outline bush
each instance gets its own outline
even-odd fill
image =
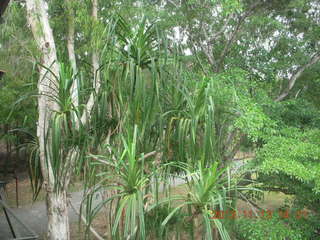
[[[242,218],[236,221],[236,235],[237,239],[242,240],[301,240],[306,239],[302,231],[298,229],[294,229],[287,225],[277,216],[273,216],[272,218],[268,219],[264,218],[254,219]]]

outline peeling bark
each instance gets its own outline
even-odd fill
[[[55,44],[52,30],[50,26],[47,11],[48,7],[46,2],[42,0],[26,0],[26,5],[28,17],[28,21],[34,37],[41,54],[41,60],[42,66],[39,67],[38,98],[38,108],[39,116],[37,126],[37,136],[39,140],[40,150],[40,163],[44,180],[44,186],[46,187],[47,195],[48,232],[47,236],[49,240],[66,240],[70,239],[69,232],[69,227],[67,206],[66,191],[54,192],[55,179],[54,177],[49,154],[46,154],[47,150],[46,141],[49,123],[52,111],[60,110],[57,104],[51,100],[56,92],[57,78],[59,75],[59,67],[57,61],[57,57]]]
[[[94,45],[92,55],[92,62],[94,77],[94,81],[93,85],[94,91],[90,96],[83,114],[81,118],[81,122],[84,123],[89,120],[90,120],[90,114],[92,110],[94,103],[94,96],[99,92],[101,85],[100,73],[99,66],[99,56],[97,50],[97,49]],[[98,20],[98,0],[92,0],[92,19],[95,24]]]
[[[69,224],[68,214],[67,195],[66,191],[62,191],[60,192],[52,192],[47,194],[47,199],[48,221],[48,239],[53,240],[63,240],[70,239]]]
[[[48,125],[51,112],[58,109],[58,105],[50,100],[50,94],[52,97],[56,84],[56,79],[54,75],[58,76],[59,72],[59,68],[57,62],[56,50],[52,30],[50,27],[47,15],[47,4],[42,0],[27,0],[26,4],[28,15],[28,21],[41,54],[41,62],[43,66],[39,66],[38,99],[38,106],[39,116],[37,124],[37,136],[39,140],[40,150],[40,158],[43,176],[45,180],[45,184],[51,184],[53,180],[53,175],[48,156],[45,155],[45,137],[48,131]],[[50,72],[45,68],[50,68],[51,72]]]
[[[75,52],[75,38],[74,40],[75,33],[75,29],[74,10],[72,4],[74,0],[66,0],[67,5],[68,17],[68,26],[67,41],[67,45],[69,60],[70,63],[73,71],[73,75],[77,73],[77,68]],[[73,82],[71,89],[71,94],[75,107],[78,107],[79,105],[78,90],[79,88],[77,79],[76,78]]]

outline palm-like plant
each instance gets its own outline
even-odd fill
[[[171,196],[170,198],[162,201],[177,201],[179,205],[171,211],[171,212],[162,223],[162,227],[163,229],[175,214],[177,212],[182,210],[188,212],[186,221],[191,224],[191,239],[194,239],[194,226],[193,226],[195,219],[202,219],[202,226],[203,224],[202,232],[206,237],[206,239],[213,239],[213,230],[217,229],[222,239],[230,239],[229,235],[221,220],[219,219],[212,219],[211,211],[216,210],[223,211],[232,207],[232,199],[229,195],[237,189],[234,181],[231,181],[230,172],[226,169],[219,170],[217,161],[209,168],[205,168],[199,161],[196,169],[190,166],[180,167],[184,171],[187,184],[187,193],[183,195],[179,195]]]
[[[53,94],[53,100],[59,107],[59,111],[53,112],[49,124],[49,128],[47,140],[47,154],[49,155],[48,159],[50,159],[56,184],[58,188],[66,189],[69,183],[71,176],[75,169],[79,170],[82,166],[85,152],[86,154],[86,143],[89,141],[86,127],[82,124],[79,107],[76,107],[72,98],[74,96],[71,90],[72,88],[73,81],[76,81],[76,77],[72,72],[71,68],[62,64],[60,66],[60,74],[57,83],[59,84],[53,88],[56,89],[56,94]]]
[[[150,174],[146,175],[144,172],[144,157],[142,156],[139,158],[136,151],[137,128],[136,126],[132,137],[129,133],[128,138],[122,138],[123,147],[124,149],[118,160],[112,159],[108,159],[102,156],[91,156],[99,161],[96,163],[108,170],[98,175],[98,176],[103,178],[95,185],[100,187],[94,189],[88,196],[89,203],[92,201],[92,197],[97,191],[106,190],[116,192],[113,196],[99,203],[95,208],[90,211],[90,216],[89,221],[92,221],[93,218],[105,204],[112,204],[116,201],[116,209],[114,217],[111,224],[112,228],[112,237],[123,239],[130,239],[139,236],[139,239],[145,239],[145,209],[144,205],[146,196],[145,191],[150,182]]]
[[[120,56],[121,56],[121,61],[124,66],[123,70],[124,76],[130,76],[131,84],[131,98],[136,94],[136,89],[140,89],[143,85],[142,73],[145,69],[149,69],[152,73],[155,69],[154,64],[160,59],[159,52],[159,38],[157,34],[156,27],[153,23],[148,24],[147,19],[143,18],[141,22],[135,27],[133,27],[128,23],[120,16],[117,19],[117,25],[116,32],[119,39],[119,47],[117,48]],[[139,95],[139,91],[137,94]]]
[[[178,211],[184,211],[188,212],[187,222],[193,224],[193,218],[202,218],[203,231],[207,239],[212,239],[213,232],[225,239],[230,239],[223,221],[218,219],[211,220],[209,210],[223,210],[231,208],[237,188],[235,179],[231,180],[230,174],[226,167],[228,163],[224,161],[224,146],[228,131],[232,130],[231,126],[234,116],[228,107],[232,104],[233,95],[224,93],[233,93],[233,89],[223,92],[220,76],[198,80],[198,76],[189,75],[183,71],[179,64],[169,66],[172,72],[166,71],[162,61],[156,61],[160,56],[157,51],[160,40],[156,40],[156,32],[154,27],[148,25],[145,19],[137,28],[133,28],[121,18],[118,20],[117,33],[120,41],[116,44],[121,65],[116,60],[112,68],[116,72],[108,82],[113,96],[102,95],[102,104],[97,104],[102,122],[106,106],[117,114],[117,125],[108,137],[108,141],[99,141],[103,156],[97,155],[91,156],[95,167],[91,176],[95,176],[89,184],[88,211],[91,221],[103,206],[115,207],[115,211],[109,211],[115,215],[111,220],[111,234],[113,238],[146,238],[145,215],[156,209],[161,202],[182,203],[171,211],[162,223],[164,229]],[[160,183],[151,181],[151,174],[161,177],[157,169],[169,162],[187,163],[184,167],[176,167],[167,172],[181,172],[185,174],[188,188],[187,196],[172,196],[164,200],[159,195]],[[94,208],[90,210],[93,194],[101,190],[114,191],[114,194],[108,197]],[[154,183],[156,204],[151,207],[147,206],[145,197],[154,195],[148,187]],[[143,153],[152,151],[159,153],[160,158],[149,161],[143,158]],[[106,142],[105,147],[101,142]],[[190,232],[190,237],[195,234]]]
[[[152,62],[152,59],[157,60],[159,53],[159,42],[157,36],[156,26],[152,23],[149,25],[146,18],[143,18],[141,22],[134,28],[129,24],[120,16],[119,16],[117,20],[118,25],[117,30],[117,36],[119,37],[120,43],[119,51],[125,60],[127,62],[132,60],[134,64],[142,69],[149,68]]]
[[[59,76],[55,76],[57,84],[50,87],[53,94],[43,93],[48,95],[49,99],[58,106],[56,111],[51,113],[49,125],[45,126],[48,130],[44,140],[46,145],[45,150],[47,162],[46,165],[52,170],[50,178],[54,184],[55,191],[66,190],[74,171],[81,169],[88,140],[87,130],[80,120],[80,112],[79,107],[75,107],[73,103],[71,88],[73,81],[75,81],[76,77],[72,72],[71,68],[61,63]],[[35,197],[36,197],[41,188],[43,176],[40,173],[40,168],[38,146],[37,142],[32,143],[32,151],[30,163],[32,181],[34,186]],[[48,68],[47,70],[53,74]]]

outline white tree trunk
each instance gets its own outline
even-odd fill
[[[47,10],[48,9],[47,2],[43,0],[26,0],[26,4],[28,16],[28,21],[41,54],[41,65],[39,71],[39,78],[38,89],[39,95],[38,100],[39,118],[37,126],[37,135],[39,139],[40,149],[40,159],[43,177],[47,192],[48,235],[48,240],[69,240],[70,238],[68,215],[67,198],[66,194],[71,176],[73,167],[77,157],[77,149],[70,152],[64,167],[66,170],[65,174],[66,178],[59,189],[53,188],[56,184],[57,179],[54,178],[53,171],[51,164],[50,157],[46,152],[50,152],[50,144],[46,144],[45,138],[47,137],[49,123],[52,111],[56,111],[60,109],[55,102],[51,101],[50,94],[52,97],[58,84],[56,79],[59,75],[59,67],[57,61],[56,49],[53,34],[49,22]],[[93,47],[92,60],[94,75],[94,85],[95,91],[90,97],[81,120],[84,124],[88,120],[94,104],[94,96],[99,90],[101,85],[100,78],[98,50],[96,46]],[[75,32],[74,25],[74,20],[72,17],[69,21],[68,39],[67,44],[70,62],[75,73],[76,71],[76,63],[74,45],[74,36]],[[98,0],[92,0],[93,5],[92,12],[93,21],[98,21]],[[71,91],[72,95],[78,95],[77,91],[78,87],[74,85]],[[78,106],[78,98],[74,98],[74,104]],[[74,0],[68,0],[70,4]],[[48,68],[52,71],[50,72],[46,69]],[[69,14],[73,17],[72,13]]]
[[[57,193],[56,192],[52,192],[47,194],[48,226],[48,239],[53,240],[63,240],[70,239],[69,224],[68,213],[67,196],[66,191],[62,191]]]
[[[94,88],[100,88],[100,79],[99,62],[99,58],[97,50],[96,44],[94,44],[92,56],[92,61],[94,76]],[[98,20],[98,0],[92,0],[92,17],[95,24]]]
[[[49,24],[47,9],[48,7],[46,2],[42,0],[26,0],[26,5],[28,16],[28,20],[34,37],[41,54],[41,64],[44,65],[39,67],[38,98],[38,105],[39,117],[37,125],[37,135],[39,140],[40,150],[40,162],[45,185],[47,192],[48,235],[48,240],[66,240],[70,239],[69,234],[69,229],[66,193],[65,191],[53,192],[55,181],[49,156],[46,152],[47,148],[45,139],[47,136],[49,123],[51,112],[58,109],[57,104],[51,100],[50,96],[53,96],[57,82],[56,76],[59,76],[59,67],[57,61],[56,49],[52,30]],[[45,68],[50,68],[52,72],[50,72]]]
[[[95,98],[94,95],[98,93],[100,89],[101,85],[100,73],[99,66],[99,61],[98,50],[96,46],[98,44],[93,44],[92,61],[93,70],[94,76],[94,81],[93,85],[94,91],[90,96],[83,114],[81,118],[81,122],[84,123],[90,120],[90,114],[92,110],[94,103]],[[98,0],[92,0],[92,15],[93,21],[95,25],[98,20]]]
[[[67,45],[69,60],[73,71],[73,75],[77,73],[77,68],[75,52],[75,46],[74,48],[75,42],[74,38],[75,32],[75,27],[74,12],[73,1],[75,0],[66,0],[67,8],[66,8],[68,16],[68,28],[67,41]],[[78,83],[77,79],[74,79],[71,89],[71,95],[73,100],[73,104],[77,107],[79,106],[78,91]]]

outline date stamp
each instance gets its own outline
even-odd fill
[[[285,219],[292,218],[301,219],[305,218],[304,219],[308,218],[308,216],[309,212],[305,210],[301,210],[291,211],[289,209],[281,210],[271,210],[267,209],[267,210],[254,211],[250,210],[237,210],[239,211],[231,210],[209,210],[209,213],[211,217],[211,219],[229,219],[233,220],[239,218],[250,218],[255,219],[259,218],[264,219],[271,219],[276,213],[280,218]]]

